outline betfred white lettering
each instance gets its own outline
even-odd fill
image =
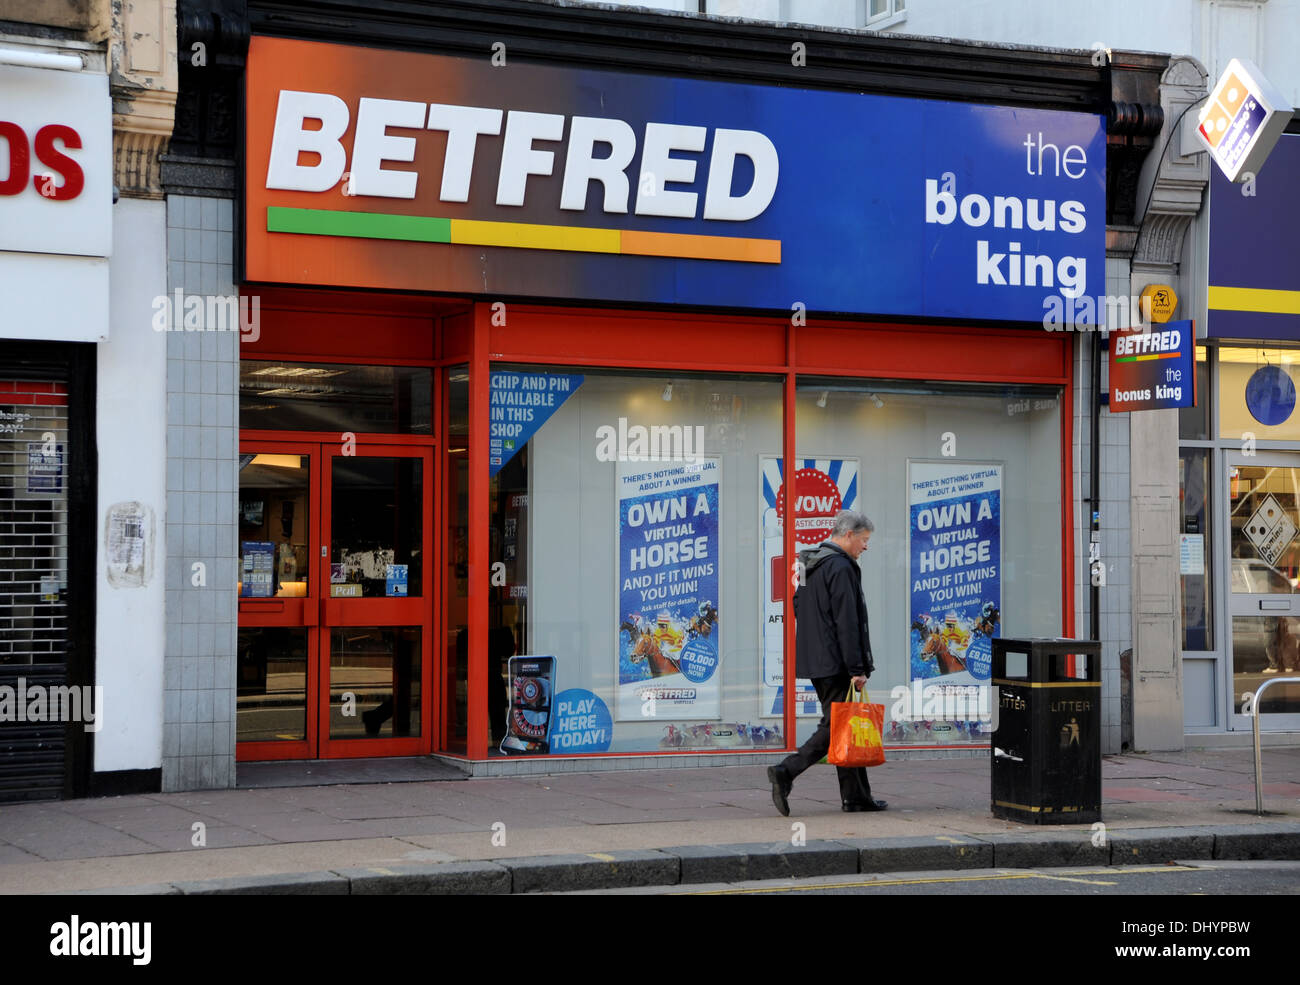
[[[1116,356],[1125,356],[1177,351],[1180,347],[1182,332],[1174,330],[1144,333],[1121,334],[1115,340]]]
[[[647,121],[641,136],[641,165],[634,204],[628,171],[637,149],[637,133],[623,120],[361,97],[358,103],[350,162],[342,140],[353,122],[348,104],[333,94],[282,89],[279,94],[266,181],[267,189],[324,192],[338,186],[347,173],[350,194],[413,200],[421,175],[418,132],[424,130],[446,132],[439,198],[448,202],[467,202],[479,138],[502,136],[495,205],[523,207],[528,194],[530,177],[552,177],[568,129],[558,207],[570,211],[585,211],[591,182],[600,184],[602,211],[688,219],[700,214],[700,193],[687,187],[696,183],[698,167],[709,136],[708,128]],[[779,155],[772,141],[759,131],[715,128],[702,207],[703,219],[744,222],[763,214],[774,197],[779,176]],[[733,195],[733,178],[738,157],[748,158],[754,173],[748,189]],[[385,164],[415,164],[416,170],[389,167]],[[310,163],[299,163],[303,153],[320,158]],[[611,151],[597,157],[597,144]]]
[[[1148,388],[1138,390],[1115,390],[1114,400],[1118,403],[1126,403],[1138,401],[1147,401],[1151,399],[1151,392]]]
[[[1061,232],[1078,235],[1087,229],[1085,204],[1072,198],[1058,203],[1057,199],[957,192],[954,172],[947,172],[942,187],[939,179],[927,178],[924,183],[925,223],[947,226],[959,221],[969,228],[1025,230],[1030,234]],[[982,238],[976,242],[975,282],[982,286],[1056,288],[1064,298],[1078,298],[1086,293],[1087,270],[1086,257],[1068,256],[1054,257],[1022,251],[1021,236],[1002,242]],[[1026,134],[1026,174],[1040,178],[1046,176],[1078,180],[1087,173],[1087,152],[1075,143],[1062,148],[1038,134]]]

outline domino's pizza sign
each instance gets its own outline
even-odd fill
[[[1247,173],[1256,173],[1268,156],[1292,116],[1293,110],[1281,93],[1273,87],[1254,64],[1246,60],[1232,59],[1199,115],[1197,133],[1224,174],[1233,182]]]

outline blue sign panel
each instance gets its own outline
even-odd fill
[[[1193,320],[1183,320],[1154,325],[1143,331],[1116,331],[1110,335],[1109,391],[1108,404],[1111,413],[1191,407],[1196,405],[1195,333]]]
[[[1208,317],[1207,336],[1211,338],[1292,341],[1300,339],[1300,320],[1295,301],[1300,284],[1295,261],[1300,251],[1300,185],[1294,178],[1300,171],[1300,135],[1283,134],[1257,175],[1233,184],[1216,168],[1211,168],[1210,199]]]
[[[512,63],[507,71],[477,59],[327,46],[257,37],[249,55],[249,278],[514,297],[775,310],[1019,321],[1039,324],[1072,301],[1105,294],[1105,120],[1099,115]],[[309,239],[335,236],[350,262]],[[328,132],[303,123],[328,118]],[[310,59],[310,75],[291,68]]]

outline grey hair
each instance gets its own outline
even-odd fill
[[[841,537],[864,530],[874,532],[874,524],[865,514],[850,510],[840,510],[834,518],[831,537]]]

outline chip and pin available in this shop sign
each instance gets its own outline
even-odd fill
[[[1279,91],[1273,87],[1253,63],[1243,59],[1232,59],[1199,114],[1197,133],[1219,167],[1231,182],[1247,172],[1258,172],[1291,118],[1293,109]]]

